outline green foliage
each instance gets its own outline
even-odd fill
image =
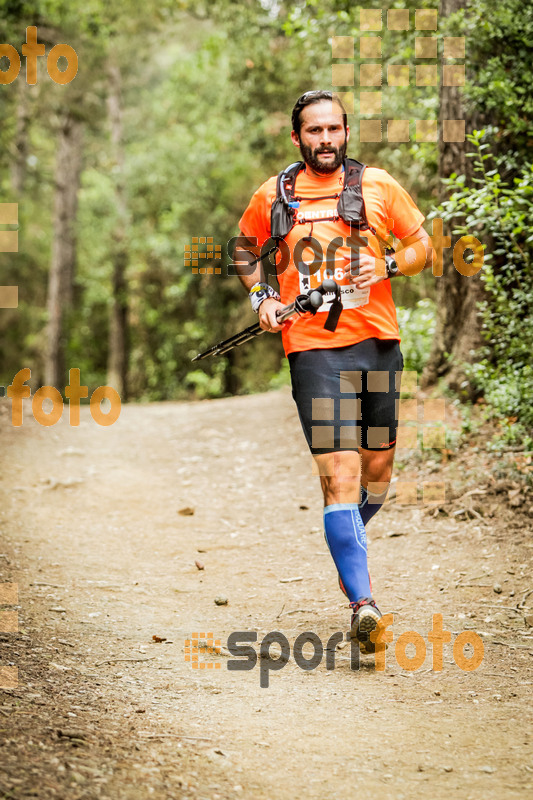
[[[520,0],[470,0],[467,11],[456,16],[456,35],[467,36],[468,81],[466,88],[466,99],[485,123],[499,128],[492,144],[503,152],[512,149],[525,155],[531,146],[533,111],[533,95],[531,91],[531,75],[533,28],[533,4]]]
[[[436,307],[433,301],[427,298],[418,301],[413,307],[397,307],[397,314],[402,340],[402,351],[404,359],[404,368],[421,374],[429,356],[436,323]]]
[[[381,60],[385,77],[381,86],[383,119],[435,119],[438,114],[438,88],[417,86],[414,80],[415,50],[415,39],[419,32],[414,27],[415,9],[439,7],[437,0],[400,0],[385,4],[379,0],[368,0],[364,3],[351,3],[344,0],[330,0],[326,3],[316,0],[301,0],[290,4],[284,25],[285,33],[298,40],[303,52],[313,52],[322,59],[326,53],[328,70],[324,85],[331,86],[331,63],[339,63],[331,58],[332,36],[353,36],[354,42],[355,84],[357,88],[359,68],[363,62],[359,55],[360,36],[375,37],[381,48]],[[413,141],[402,143],[388,143],[385,122],[382,143],[360,143],[359,133],[360,113],[358,88],[354,92],[355,108],[348,120],[351,128],[350,152],[357,158],[368,164],[386,169],[406,187],[422,208],[436,198],[438,189],[437,174],[437,146]],[[386,77],[388,65],[411,64],[411,83],[408,87],[389,86]],[[387,7],[409,10],[410,26],[408,31],[390,31],[387,25]],[[380,31],[362,33],[360,27],[360,12],[369,9],[381,10],[383,24]],[[307,80],[303,90],[311,88],[311,81]],[[413,285],[413,297],[417,298],[416,289]],[[348,87],[339,87],[339,91],[346,91]]]
[[[447,182],[451,197],[442,205],[442,217],[455,225],[454,233],[466,235],[475,231],[478,239],[491,242],[491,251],[485,253],[481,276],[486,290],[486,298],[480,307],[483,322],[482,333],[486,343],[480,355],[480,360],[471,369],[472,378],[483,392],[487,401],[497,414],[513,419],[518,426],[516,435],[533,426],[533,366],[532,362],[533,342],[533,236],[530,225],[533,208],[533,164],[525,163],[512,180],[503,178],[512,171],[513,154],[494,157],[491,151],[491,142],[498,131],[493,128],[474,132],[468,138],[473,147],[474,169],[473,188],[466,187],[465,176],[452,175]]]
[[[288,359],[284,359],[281,366],[280,371],[270,378],[268,389],[279,389],[283,387],[288,387],[291,385],[290,372],[290,367]]]
[[[67,323],[67,366],[78,366],[89,386],[106,383],[112,266],[118,218],[114,195],[116,170],[106,114],[107,64],[110,53],[119,65],[123,80],[124,175],[128,210],[126,241],[129,261],[127,271],[130,332],[130,379],[132,396],[152,400],[267,389],[270,378],[279,371],[282,355],[278,337],[265,338],[261,345],[202,363],[203,379],[189,359],[198,351],[251,323],[249,303],[237,278],[225,276],[231,257],[225,245],[236,233],[239,218],[256,186],[295,156],[289,137],[289,111],[303,81],[319,82],[328,74],[329,52],[325,46],[320,67],[314,53],[302,58],[300,42],[288,38],[281,28],[287,11],[251,3],[148,2],[144,8],[125,0],[106,5],[100,0],[80,4],[57,0],[1,3],[3,39],[20,46],[28,23],[54,31],[78,50],[80,71],[70,86],[63,88],[45,79],[28,88],[22,78],[10,86],[0,86],[0,185],[2,202],[20,202],[20,250],[15,258],[1,253],[2,283],[20,285],[20,305],[16,311],[0,310],[0,382],[7,380],[22,366],[30,366],[39,380],[45,339],[47,283],[53,227],[54,178],[58,123],[66,101],[85,119],[84,166],[77,224],[78,246],[75,285],[75,308]],[[184,264],[184,246],[205,235],[222,246],[222,259],[205,265],[222,267],[222,275],[195,275]],[[23,134],[27,147],[23,196],[13,192],[11,170],[16,153],[17,113],[23,100],[28,122]],[[264,369],[255,367],[259,353]]]
[[[1,254],[2,284],[20,284],[20,306],[16,311],[0,310],[0,383],[26,364],[40,377],[53,219],[54,172],[59,114],[68,101],[85,119],[84,171],[79,201],[75,308],[68,322],[67,365],[78,366],[90,387],[106,382],[112,261],[118,217],[115,205],[115,170],[106,115],[107,59],[113,53],[123,76],[124,173],[128,208],[126,239],[129,260],[127,272],[131,347],[130,374],[131,396],[153,400],[261,390],[287,382],[279,337],[265,336],[226,357],[192,365],[190,359],[198,351],[255,321],[237,278],[223,276],[231,257],[225,251],[247,201],[261,182],[293,159],[296,152],[289,138],[289,115],[295,98],[308,88],[331,85],[331,40],[334,35],[354,35],[357,76],[360,7],[344,0],[250,1],[165,0],[140,6],[131,0],[72,2],[65,0],[0,0],[0,40],[20,46],[28,23],[56,31],[79,52],[80,72],[69,89],[44,80],[33,88],[19,82],[0,88],[0,185],[2,202],[20,202],[20,251],[15,258]],[[467,88],[467,102],[499,127],[487,127],[484,143],[507,153],[504,159],[488,166],[472,189],[460,175],[450,190],[456,196],[448,210],[458,231],[462,222],[485,240],[494,226],[494,197],[498,198],[500,234],[484,272],[487,283],[487,365],[476,380],[495,380],[482,385],[497,405],[516,417],[530,385],[525,364],[530,341],[524,316],[530,300],[521,252],[532,252],[525,228],[530,206],[530,174],[521,166],[530,134],[531,96],[529,90],[532,8],[515,0],[472,0],[445,35],[466,35],[472,80]],[[350,118],[352,135],[349,154],[388,170],[409,190],[423,211],[437,197],[437,146],[417,143],[359,143],[359,108]],[[422,370],[434,326],[434,306],[425,296],[434,292],[429,272],[396,288],[407,367]],[[383,118],[435,118],[439,98],[435,87],[393,88],[383,84]],[[414,8],[437,8],[436,0],[395,0],[392,7],[410,9],[411,27],[407,32],[380,31],[383,64],[414,63]],[[193,275],[184,265],[184,249],[194,236],[211,236],[222,248],[221,266],[223,275]],[[11,172],[16,152],[17,112],[22,88],[28,118],[26,176],[22,199],[13,194]],[[363,8],[384,9],[380,0],[368,0]],[[503,239],[513,244],[509,263]],[[517,369],[523,383],[514,384]]]

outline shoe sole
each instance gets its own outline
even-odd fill
[[[381,617],[380,613],[375,610],[372,606],[363,606],[359,612],[356,621],[355,619],[351,631],[351,638],[355,638],[358,642],[360,650],[364,655],[375,653],[375,644],[370,638],[370,633],[376,629],[378,622]]]

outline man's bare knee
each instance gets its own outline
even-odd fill
[[[362,453],[362,462],[363,484],[367,487],[370,483],[377,484],[389,484],[391,479],[394,456],[394,448],[386,451],[378,451],[364,450]]]
[[[341,451],[314,456],[316,469],[319,475],[324,498],[325,505],[336,503],[346,503],[359,502],[361,465],[359,454],[355,451]]]

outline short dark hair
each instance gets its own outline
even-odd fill
[[[298,98],[292,112],[292,128],[299,136],[301,127],[301,111],[309,105],[327,100],[332,101],[338,104],[342,111],[344,129],[347,130],[347,115],[344,107],[338,96],[327,90],[312,90],[305,93]]]

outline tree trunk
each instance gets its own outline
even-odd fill
[[[476,305],[483,296],[483,287],[479,275],[468,277],[458,273],[453,264],[453,247],[443,251],[443,275],[437,278],[437,324],[430,356],[422,378],[422,386],[435,383],[439,377],[445,376],[446,383],[454,390],[463,389],[471,398],[473,390],[465,376],[464,364],[473,362],[476,350],[481,343],[480,330],[480,319]],[[442,86],[442,80],[440,84],[439,127],[441,133],[439,141],[439,177],[448,178],[453,172],[466,175],[467,186],[471,178],[471,159],[466,158],[468,142],[444,142],[442,134],[442,120],[466,120],[466,133],[473,129],[473,120],[466,115],[459,87]],[[441,0],[439,14],[441,21],[457,10],[467,7],[466,0]],[[445,223],[443,236],[451,236],[452,225]],[[443,187],[441,200],[445,199],[447,189]]]
[[[54,222],[51,263],[48,291],[48,303],[47,352],[45,364],[45,376],[46,384],[59,388],[65,385],[65,317],[72,305],[74,276],[76,256],[76,223],[78,203],[78,195],[82,165],[82,153],[83,123],[67,111],[60,126],[55,180]]]
[[[26,83],[18,80],[16,90],[16,123],[14,140],[13,145],[13,156],[11,160],[11,182],[14,192],[17,197],[21,197],[23,193],[27,169],[27,160],[29,153],[28,126],[29,121],[28,100],[28,88]]]
[[[112,303],[109,329],[108,384],[117,390],[123,401],[127,400],[128,357],[129,353],[128,330],[128,297],[126,275],[128,256],[126,232],[127,228],[127,206],[125,185],[121,95],[122,80],[119,67],[111,62],[108,67],[109,83],[108,108],[114,157],[115,195],[117,214],[117,224],[113,235],[112,256],[113,271],[112,276]]]

